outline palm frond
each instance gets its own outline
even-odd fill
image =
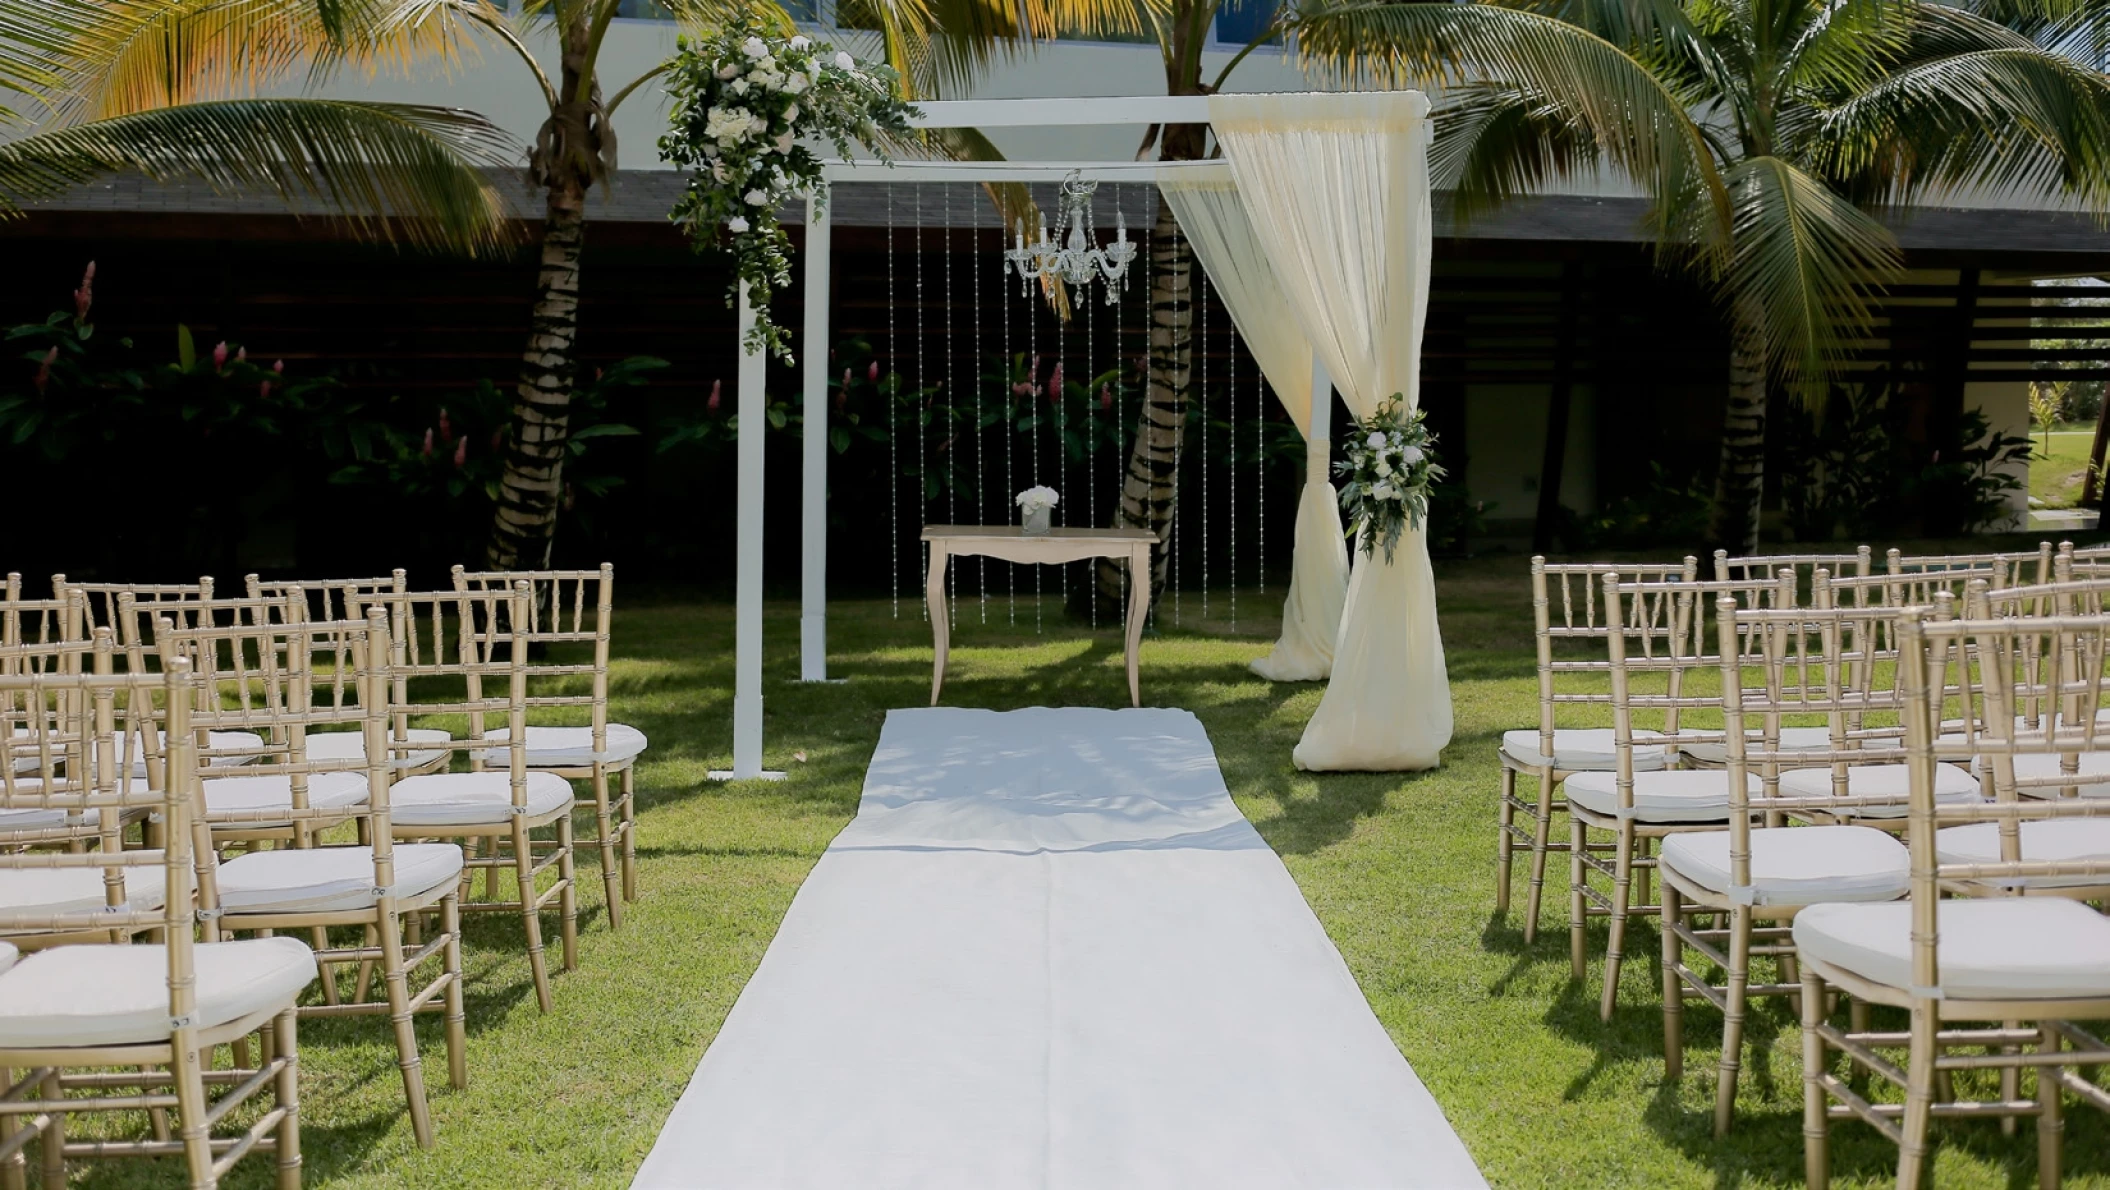
[[[1473,82],[1497,82],[1542,114],[1539,119],[1570,121],[1602,157],[1617,165],[1653,197],[1659,226],[1667,231],[1670,207],[1711,211],[1714,218],[1686,228],[1704,235],[1703,245],[1726,242],[1730,207],[1706,138],[1689,115],[1685,98],[1672,91],[1639,60],[1594,33],[1537,13],[1475,3],[1372,3],[1367,0],[1308,0],[1294,22],[1299,56],[1310,66],[1339,80],[1391,87],[1414,85],[1456,86]]]
[[[2005,26],[2045,48],[2054,49],[2087,63],[2102,63],[2110,54],[2110,7],[2099,0],[1949,0],[1959,8],[1966,9],[1985,20]]]
[[[1473,84],[1449,92],[1434,114],[1435,134],[1431,147],[1431,183],[1435,189],[1452,191],[1455,210],[1462,220],[1496,208],[1510,200],[1543,191],[1550,183],[1574,177],[1594,167],[1599,160],[1596,145],[1555,109],[1493,84]]]
[[[1724,174],[1736,212],[1729,262],[1719,281],[1722,291],[1741,316],[1758,322],[1766,359],[1774,374],[1802,391],[1806,402],[1821,402],[1824,377],[1844,358],[1852,340],[1874,325],[1869,295],[1894,280],[1903,265],[1900,251],[1890,229],[1812,176],[1779,157],[1755,157],[1733,164]]]
[[[23,205],[101,175],[134,171],[160,181],[194,177],[223,192],[264,191],[294,205],[315,205],[368,238],[390,241],[400,238],[420,247],[487,253],[509,250],[518,240],[506,202],[482,171],[518,161],[518,145],[482,117],[454,109],[320,99],[246,99],[187,104],[49,130],[0,144],[0,214],[18,214]]]
[[[1844,93],[1859,89],[1878,79],[1887,63],[1897,57],[1911,41],[1914,28],[1913,18],[1920,5],[1913,0],[1825,0],[1812,4],[1807,21],[1797,28],[1781,59],[1781,67],[1772,83],[1777,92]]]
[[[774,0],[660,0],[677,22],[690,29],[710,30],[741,19],[751,19],[785,36],[796,30],[796,21],[790,13]]]
[[[305,69],[325,78],[346,66],[406,74],[414,62],[453,65],[474,51],[473,30],[480,20],[502,18],[488,0],[51,0],[74,19],[74,29],[50,54],[50,64],[66,81],[58,108],[64,120],[98,119],[176,104],[253,96]]]
[[[1902,205],[1923,194],[1973,190],[2078,200],[2097,212],[2110,212],[2110,81],[2060,55],[2031,46],[1953,55],[1907,67],[1823,115],[1822,152],[1813,156],[1824,171],[1867,201]]]

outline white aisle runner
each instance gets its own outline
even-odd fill
[[[867,776],[859,813],[818,862],[636,1178],[636,1187],[756,1190],[1008,1190],[1471,1188],[1485,1184],[1455,1133],[1381,1026],[1283,865],[1231,802],[1201,723],[1183,710],[1037,709],[1004,713],[943,708],[891,711]]]

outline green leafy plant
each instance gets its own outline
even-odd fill
[[[770,294],[790,285],[789,236],[777,218],[777,208],[794,197],[819,192],[823,162],[802,140],[829,143],[841,157],[852,156],[852,141],[885,159],[887,142],[907,136],[913,109],[896,98],[895,72],[884,64],[860,63],[845,52],[802,35],[784,38],[751,19],[741,17],[708,37],[682,38],[664,81],[672,102],[671,129],[659,142],[666,161],[692,173],[670,216],[701,250],[724,252],[734,264],[728,304],[736,303],[745,284],[756,318],[743,346],[793,361],[788,335],[769,315]]]

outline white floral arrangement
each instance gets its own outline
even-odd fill
[[[1017,494],[1014,501],[1026,514],[1051,509],[1059,504],[1059,492],[1046,486],[1035,486]]]
[[[1427,515],[1430,487],[1447,474],[1433,454],[1434,437],[1427,428],[1423,411],[1405,409],[1402,395],[1396,394],[1382,402],[1367,419],[1360,420],[1348,441],[1345,460],[1335,465],[1336,475],[1345,481],[1339,493],[1340,505],[1349,519],[1348,531],[1357,538],[1366,558],[1382,543],[1389,565],[1398,541],[1408,527],[1420,528]]]
[[[741,281],[749,285],[757,323],[742,348],[769,351],[792,363],[788,336],[769,316],[770,294],[790,285],[789,236],[776,217],[780,205],[818,190],[824,163],[807,144],[828,143],[840,157],[853,157],[853,140],[884,161],[888,143],[908,137],[913,108],[896,98],[896,73],[802,35],[783,37],[749,20],[739,20],[706,39],[681,38],[665,79],[672,100],[671,127],[658,146],[665,161],[691,171],[687,188],[670,213],[699,250],[725,250],[735,263],[727,303],[736,305]]]

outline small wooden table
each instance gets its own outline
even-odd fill
[[[1016,563],[1059,564],[1096,557],[1127,558],[1130,578],[1130,592],[1125,633],[1125,661],[1132,706],[1140,706],[1138,657],[1141,632],[1149,605],[1151,550],[1157,539],[1149,530],[1132,528],[1055,528],[1046,536],[1025,536],[1019,526],[979,526],[927,525],[920,535],[930,548],[926,598],[934,636],[934,662],[931,703],[937,705],[947,662],[950,630],[945,591],[945,573],[951,556],[987,556]]]

